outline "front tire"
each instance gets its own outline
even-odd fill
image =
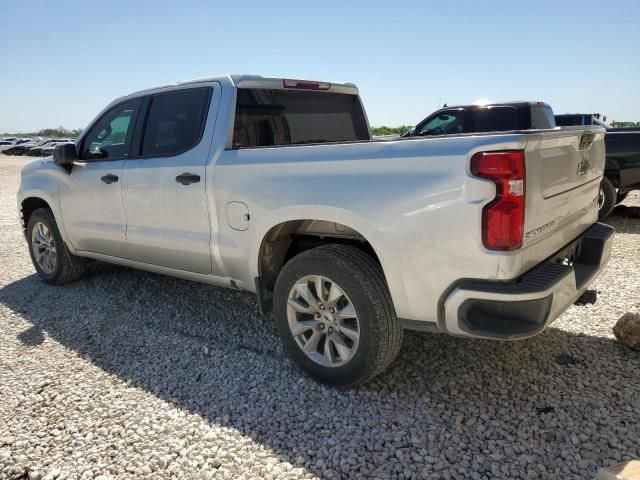
[[[598,219],[603,220],[611,213],[616,204],[617,196],[616,188],[609,178],[604,177],[601,183],[599,196],[598,199]]]
[[[351,246],[333,244],[310,249],[294,257],[285,265],[277,279],[274,297],[274,309],[279,332],[285,350],[300,367],[311,376],[321,382],[335,386],[347,388],[363,383],[385,370],[397,356],[402,342],[403,331],[396,316],[386,282],[380,266],[371,256]]]
[[[59,285],[77,280],[84,274],[86,262],[84,258],[72,255],[68,250],[61,236],[52,212],[47,208],[41,208],[34,211],[29,218],[27,229],[27,239],[31,258],[34,266],[40,278],[46,283]]]

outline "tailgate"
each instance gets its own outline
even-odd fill
[[[523,251],[524,266],[531,266],[551,255],[575,238],[597,220],[597,199],[600,181],[604,170],[605,160],[604,129],[599,127],[566,127],[559,130],[532,135],[525,150],[526,172],[526,200]]]

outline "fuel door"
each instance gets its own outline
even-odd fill
[[[249,226],[250,216],[248,208],[245,203],[233,201],[228,203],[226,207],[226,212],[228,225],[234,230],[243,231],[247,230]]]

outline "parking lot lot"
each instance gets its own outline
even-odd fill
[[[640,457],[640,354],[615,342],[611,330],[619,316],[640,306],[640,219],[613,214],[608,220],[617,230],[612,261],[593,286],[600,292],[596,305],[570,308],[550,329],[533,339],[512,343],[461,339],[442,335],[407,332],[401,354],[390,370],[358,390],[340,391],[319,385],[302,374],[283,354],[272,317],[260,317],[252,295],[105,264],[94,264],[85,280],[60,287],[45,286],[35,275],[18,220],[15,200],[20,168],[33,158],[0,157],[0,478],[126,478],[545,478],[554,479],[593,478],[599,467]],[[640,193],[631,193],[624,205],[640,208]]]

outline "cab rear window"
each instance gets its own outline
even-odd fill
[[[268,89],[253,89],[239,88],[237,94],[233,141],[233,148],[261,147],[368,140],[370,136],[361,103],[356,95],[324,92]]]

